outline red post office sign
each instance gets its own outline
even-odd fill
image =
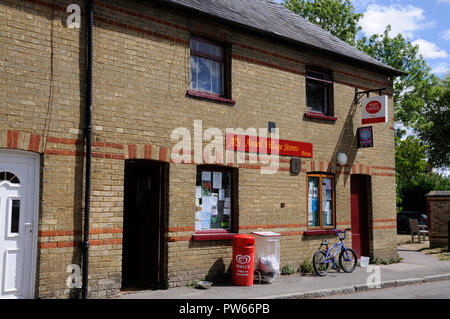
[[[388,97],[385,95],[381,96],[375,96],[362,99],[362,124],[379,123],[388,123]]]
[[[308,143],[296,141],[278,139],[264,138],[263,137],[234,134],[227,133],[226,138],[226,149],[229,150],[240,151],[248,153],[271,154],[277,154],[283,156],[291,156],[313,158],[313,147],[312,143]]]

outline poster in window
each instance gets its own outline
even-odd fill
[[[207,181],[205,182],[211,181],[211,172],[209,171],[202,171],[202,181]]]
[[[202,197],[202,212],[210,212],[211,210],[211,206],[212,206],[211,202],[210,197]]]
[[[211,215],[209,211],[202,211],[201,213],[201,217],[200,221],[201,229],[210,229],[211,223]]]
[[[198,199],[202,197],[202,187],[200,186],[196,186],[196,199]]]
[[[220,172],[213,172],[213,177],[212,188],[217,189],[221,189],[222,187],[222,173]]]
[[[319,196],[319,178],[317,177],[312,177],[308,178],[309,183],[308,192],[308,225],[311,226],[319,226],[320,222],[319,218],[320,214],[320,210],[319,205],[320,207]]]
[[[224,206],[224,208],[231,208],[231,198],[225,197]]]
[[[202,196],[210,196],[211,194],[211,182],[207,182],[203,181],[202,184]]]

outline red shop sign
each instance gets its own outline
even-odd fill
[[[264,138],[256,136],[240,135],[236,135],[229,133],[226,136],[226,150],[242,151],[248,153],[271,154],[278,154],[282,156],[288,156],[313,158],[313,147],[312,143],[308,143],[296,141],[278,139]]]

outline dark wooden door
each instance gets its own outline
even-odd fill
[[[163,262],[164,256],[164,219],[166,191],[165,183],[167,170],[165,163],[146,161],[131,160],[126,162],[125,173],[124,206],[124,231],[122,273],[122,286],[126,288],[159,289],[163,283],[165,270]]]
[[[369,231],[368,208],[368,177],[365,175],[351,175],[351,217],[352,239],[352,246],[359,258],[362,256],[368,256],[369,252]]]

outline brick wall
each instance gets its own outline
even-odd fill
[[[442,193],[449,193],[445,195],[443,194],[441,196],[437,195],[433,195],[429,196],[427,193],[427,214],[429,219],[429,223],[430,227],[429,232],[430,247],[444,247],[448,246],[448,221],[450,221],[450,192],[440,192]]]
[[[280,170],[274,175],[261,175],[257,165],[234,164],[239,170],[239,232],[247,233],[261,228],[281,232],[281,264],[297,267],[317,249],[321,240],[333,235],[304,236],[307,227],[306,204],[306,173],[312,171],[329,171],[336,174],[336,214],[338,227],[350,227],[350,174],[371,174],[372,196],[371,255],[388,259],[396,254],[394,150],[393,110],[389,109],[389,123],[374,124],[375,146],[368,149],[356,149],[356,128],[361,125],[361,110],[352,106],[355,91],[385,87],[392,107],[392,82],[386,75],[270,41],[213,22],[185,16],[136,1],[96,1],[95,5],[93,98],[93,140],[90,267],[90,296],[103,297],[118,293],[121,283],[122,234],[123,226],[124,160],[132,158],[170,161],[170,151],[175,144],[170,138],[172,129],[186,126],[192,133],[194,120],[201,120],[204,128],[266,128],[268,121],[275,121],[283,139],[313,143],[314,158],[302,158],[302,172],[296,177],[289,173],[289,157],[281,157]],[[36,296],[42,298],[67,298],[72,292],[65,285],[67,265],[80,262],[79,244],[82,230],[84,146],[83,137],[84,81],[84,29],[69,29],[64,26],[67,4],[83,1],[0,0],[0,91],[3,95],[0,105],[5,111],[0,119],[0,147],[21,149],[42,154],[41,189]],[[168,283],[170,287],[185,285],[208,274],[228,272],[233,247],[230,240],[198,242],[191,240],[194,230],[196,165],[170,163],[168,227],[166,237]],[[232,97],[237,103],[233,106],[185,96],[189,85],[189,37],[192,32],[228,42],[232,45]],[[335,122],[305,118],[305,65],[323,66],[333,71]],[[336,154],[342,150],[348,155],[346,167],[336,165]]]

